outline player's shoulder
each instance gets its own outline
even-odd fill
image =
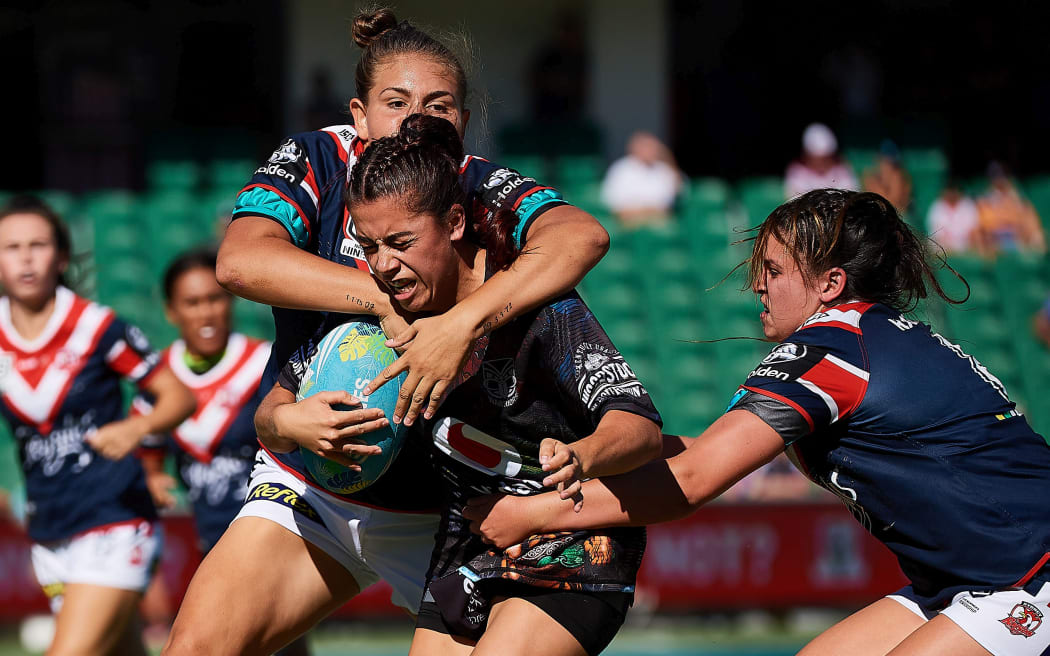
[[[269,164],[291,164],[296,162],[305,155],[312,159],[322,155],[335,156],[345,162],[348,154],[352,150],[358,134],[352,125],[335,125],[316,130],[295,133],[285,138],[268,159]]]
[[[872,325],[876,322],[887,319],[889,308],[880,304],[865,302],[848,302],[818,312],[805,321],[794,334],[787,338],[781,346],[794,345],[798,348],[807,350],[812,354],[829,354],[850,364],[864,369],[868,368],[867,353],[865,345],[866,338],[873,332]]]

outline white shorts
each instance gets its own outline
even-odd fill
[[[939,613],[945,615],[994,656],[1040,656],[1050,646],[1050,584],[1045,582],[1034,596],[1023,589],[1010,589],[991,592],[960,592],[953,597],[951,603]],[[921,617],[928,619],[920,605],[902,595],[890,595],[888,599],[893,599]]]
[[[149,583],[160,557],[163,540],[163,529],[160,523],[143,520],[133,520],[94,528],[66,539],[53,542],[32,544],[31,559],[36,578],[49,599],[52,611],[57,613],[61,607],[65,584],[88,584],[144,592]]]
[[[264,451],[260,451],[256,465],[252,472],[245,503],[234,521],[242,517],[259,517],[273,521],[318,547],[338,561],[351,573],[361,590],[383,579],[393,587],[390,601],[414,614],[418,611],[434,544],[439,515],[393,512],[347,502],[314,488],[285,470]]]

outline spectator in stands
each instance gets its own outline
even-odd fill
[[[626,155],[614,162],[609,168],[602,183],[601,193],[602,201],[626,227],[636,227],[643,224],[659,223],[667,220],[677,195],[682,187],[683,177],[670,150],[652,134],[640,131],[633,134],[628,143]]]
[[[874,165],[863,173],[862,180],[863,189],[879,194],[889,200],[899,212],[904,212],[911,201],[912,191],[911,179],[901,161],[900,151],[896,144],[889,140],[884,140],[880,148],[880,152]]]
[[[930,208],[927,217],[927,231],[931,238],[948,252],[961,252],[977,249],[978,208],[974,201],[963,192],[956,181],[950,180],[943,189],[940,195]]]
[[[994,162],[988,168],[989,190],[977,200],[980,246],[985,254],[992,256],[1004,251],[1045,252],[1046,248],[1044,235],[1039,218],[1032,204],[1022,197],[1002,164]]]
[[[828,126],[820,123],[812,123],[803,132],[801,157],[788,166],[785,177],[785,196],[790,198],[814,189],[825,188],[835,188],[853,190],[860,189],[853,170],[838,154],[838,143],[834,134]]]

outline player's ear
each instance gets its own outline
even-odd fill
[[[818,288],[820,299],[823,304],[829,305],[837,301],[847,300],[840,298],[845,291],[847,279],[847,273],[840,267],[833,267],[820,276]]]
[[[369,141],[366,110],[363,101],[355,97],[349,102],[349,108],[354,120],[354,126],[358,136],[363,142]]]
[[[466,214],[462,205],[458,204],[453,204],[446,215],[445,219],[445,223],[450,233],[450,240],[455,241],[463,239],[466,228]]]

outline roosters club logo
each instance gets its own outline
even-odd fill
[[[1032,637],[1041,624],[1043,617],[1043,613],[1034,605],[1026,601],[1022,601],[1014,606],[1007,617],[999,620],[1014,635],[1020,635],[1027,638]]]

